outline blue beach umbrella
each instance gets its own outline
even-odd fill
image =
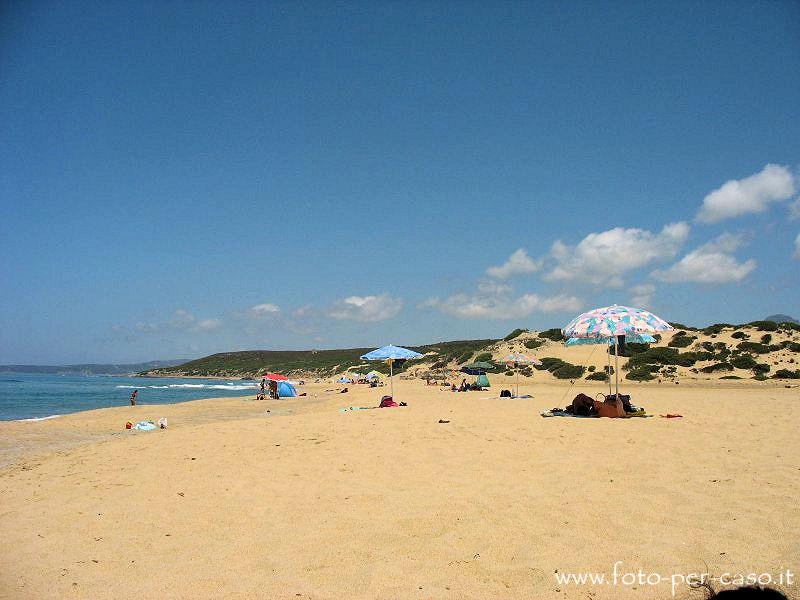
[[[403,360],[414,359],[422,357],[423,355],[407,348],[395,346],[390,344],[372,351],[361,356],[361,360],[376,361],[384,361],[388,363],[390,367],[390,383],[392,396],[394,399],[393,386],[393,363],[397,360]]]

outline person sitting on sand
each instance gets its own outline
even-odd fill
[[[135,406],[136,404],[136,398],[138,394],[138,389],[135,389],[132,393],[130,397],[130,402],[131,406]]]
[[[469,390],[469,386],[466,381],[466,379],[462,379],[462,381],[459,387],[459,392],[464,392]]]

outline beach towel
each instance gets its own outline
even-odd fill
[[[134,425],[133,429],[147,431],[157,429],[156,425],[150,422],[146,421],[140,421]]]

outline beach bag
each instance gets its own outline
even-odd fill
[[[619,399],[614,399],[612,395],[612,398],[602,402],[598,401],[594,401],[594,407],[599,417],[620,418],[626,416],[622,401]]]
[[[381,408],[390,407],[394,407],[399,406],[393,400],[392,396],[386,395],[382,397],[379,407]]]
[[[631,403],[631,396],[628,394],[619,394],[619,399],[622,403],[623,407],[626,412],[634,412]],[[616,394],[605,395],[606,402],[612,402],[618,398]]]
[[[580,392],[573,400],[571,405],[566,408],[566,411],[578,416],[593,416],[595,413],[595,401],[590,397]]]
[[[500,392],[500,397],[508,397],[508,398],[512,397],[511,391],[509,390],[505,390],[505,389]]]

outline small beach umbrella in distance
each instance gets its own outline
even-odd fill
[[[534,356],[516,353],[512,353],[503,358],[502,362],[508,365],[513,365],[516,367],[520,365],[541,365],[542,363]],[[517,389],[515,397],[519,397],[519,372],[517,368],[516,375],[516,387]]]
[[[618,336],[626,336],[630,334],[651,334],[656,332],[673,330],[672,326],[664,320],[646,310],[619,305],[597,308],[579,315],[567,324],[562,330],[562,334],[567,338],[576,338],[608,340],[613,339],[615,348],[615,365],[616,397],[619,397],[618,340]]]
[[[393,385],[393,363],[398,360],[404,360],[420,358],[422,354],[406,348],[395,346],[390,344],[372,351],[361,356],[361,360],[376,361],[384,361],[388,363],[390,367],[390,384],[391,394],[394,400]]]

